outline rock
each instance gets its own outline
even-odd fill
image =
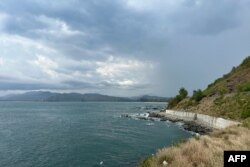
[[[164,160],[163,162],[163,166],[167,166],[168,164],[168,162]]]
[[[205,134],[212,132],[212,128],[210,128],[204,125],[202,125],[194,121],[189,121],[191,122],[184,122],[183,128],[186,130],[198,133],[202,135]]]
[[[131,117],[127,114],[121,114],[121,117],[128,117],[126,118]]]
[[[207,134],[211,132],[212,132],[213,129],[202,124],[201,124],[194,120],[195,121],[187,121],[180,119],[179,118],[168,115],[162,115],[157,112],[148,112],[149,114],[148,118],[160,118],[160,121],[168,121],[166,120],[173,122],[181,122],[185,124],[181,126],[185,129],[185,130],[190,131],[197,133],[201,135]]]
[[[200,134],[199,133],[195,133],[194,136],[196,137],[200,137]]]
[[[165,109],[161,109],[160,112],[165,112]]]
[[[170,120],[165,117],[164,117],[159,120],[161,121],[165,121]]]

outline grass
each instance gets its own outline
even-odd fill
[[[241,92],[245,92],[250,91],[250,82],[245,82],[247,83],[240,84],[238,87],[238,91]]]
[[[218,116],[231,119],[240,120],[247,118],[250,114],[249,110],[250,108],[250,94],[249,92],[245,92],[243,93],[239,93],[232,95],[234,96],[229,96],[219,97],[214,101],[214,105],[209,108],[206,113],[209,114],[213,114],[214,111],[216,114],[216,116]]]
[[[201,91],[194,91],[194,96],[191,98],[183,98],[185,99],[178,98],[173,99],[173,105],[169,105],[169,109],[190,111],[195,112],[201,113],[213,116],[219,117],[223,117],[227,119],[231,119],[240,120],[250,117],[250,56],[245,58],[243,62],[237,67],[235,67],[227,74],[220,78],[216,80],[211,84],[205,90]]]
[[[174,144],[172,147],[160,149],[155,156],[152,156],[139,165],[139,167],[163,167],[163,161],[167,161],[168,163],[167,167],[219,167],[223,166],[223,154],[224,150],[250,150],[250,55],[237,67],[235,67],[227,74],[216,80],[203,91],[198,93],[202,96],[196,100],[193,98],[187,98],[175,100],[173,104],[170,108],[176,110],[182,110],[196,112],[218,117],[222,117],[235,120],[242,121],[242,126],[238,126],[216,131],[209,135],[201,136],[197,138],[193,138],[183,143]]]
[[[151,167],[152,161],[153,163],[153,158],[155,157],[152,156],[150,156],[144,159],[144,160],[140,162],[139,166],[142,167]]]
[[[216,131],[209,135],[202,136],[198,138],[193,138],[177,146],[173,146],[168,148],[164,148],[158,151],[156,155],[149,158],[143,161],[138,167],[163,167],[163,161],[168,161],[168,167],[184,167],[182,166],[189,167],[219,167],[223,166],[223,154],[224,150],[250,150],[250,129],[244,127],[236,126],[232,127],[222,130]],[[246,123],[248,127],[250,124],[250,119]]]
[[[248,117],[250,117],[250,92],[242,92],[238,93],[235,93],[217,96],[218,97],[207,97],[203,99],[202,100],[202,101],[198,103],[189,99],[185,99],[178,104],[174,109],[177,110],[182,110],[195,112],[209,115],[217,117],[222,117],[228,119],[232,119],[241,121],[242,120]]]
[[[231,69],[233,70],[229,73],[220,78],[219,78],[209,85],[208,86],[203,92],[205,96],[211,96],[216,94],[219,95],[223,95],[228,93],[237,92],[243,92],[250,91],[250,81],[249,83],[250,75],[250,57],[247,57],[238,67]]]
[[[242,126],[250,129],[250,117],[242,121]]]

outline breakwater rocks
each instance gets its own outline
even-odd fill
[[[154,121],[159,119],[155,117],[150,117],[150,115],[149,117],[150,113],[138,113],[136,114],[122,114],[121,117],[129,118],[136,119],[145,120],[149,120]]]
[[[201,134],[201,135],[210,133],[211,131],[212,133],[213,128],[207,126],[195,121],[190,121],[176,118],[176,117],[167,116],[164,114],[163,113],[165,112],[150,112],[146,113],[128,114],[122,114],[121,117],[136,119],[141,120],[159,121],[169,121],[174,123],[178,123],[184,129],[188,131],[189,131]]]
[[[125,114],[121,116],[135,119],[139,119],[155,121],[167,121],[176,122],[181,125],[184,129],[189,131],[201,134],[207,134],[211,132],[215,129],[222,129],[231,126],[241,124],[238,122],[221,118],[214,117],[202,114],[191,112],[180,111],[166,110],[162,110],[159,112],[160,111],[154,112],[155,111],[150,111],[146,113],[136,114]]]
[[[194,120],[186,120],[175,117],[167,116],[165,114],[161,114],[164,112],[151,112],[148,117],[151,118],[157,118],[161,120],[159,121],[165,121],[178,122],[182,122],[183,124],[182,126],[185,130],[190,131],[201,134],[202,135],[207,134],[213,131],[213,128],[210,127],[206,125],[201,123]]]

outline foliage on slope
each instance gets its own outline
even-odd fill
[[[241,120],[250,117],[250,57],[247,57],[238,67],[234,67],[231,72],[216,80],[211,84],[203,91],[199,90],[195,91],[194,92],[192,97],[186,98],[180,101],[173,106],[169,106],[169,108],[177,110],[181,110],[197,112],[215,116],[218,116],[233,119]]]
[[[189,167],[218,167],[223,166],[223,150],[250,150],[250,57],[247,57],[238,67],[234,67],[231,72],[218,79],[207,87],[204,91],[199,90],[193,91],[193,96],[180,99],[180,93],[174,98],[170,102],[169,108],[178,110],[182,110],[202,113],[215,116],[241,120],[242,122],[242,126],[238,127],[237,126],[217,131],[209,135],[193,138],[185,142],[177,144],[169,148],[164,148],[160,150],[154,155],[147,158],[138,165],[141,167],[164,167],[163,162],[167,162],[169,167],[178,167],[182,166]]]
[[[218,79],[213,82],[212,84],[208,85],[208,88],[203,92],[205,96],[209,96],[220,95],[231,93],[242,92],[250,91],[250,56],[249,56],[237,67],[233,67],[233,68],[230,73],[229,73]]]

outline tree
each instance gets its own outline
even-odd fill
[[[169,101],[168,105],[168,109],[170,109],[176,106],[182,99],[180,95],[177,95]]]
[[[199,102],[204,96],[203,92],[199,89],[198,90],[194,90],[193,93],[192,99],[196,101],[197,102]]]
[[[188,94],[188,92],[184,87],[180,88],[179,93],[179,95],[180,95],[182,99],[186,98]]]
[[[188,93],[186,89],[182,87],[181,89],[180,87],[179,94],[180,95],[177,95],[169,101],[168,108],[170,109],[174,107],[181,101],[185,98],[187,97]]]

